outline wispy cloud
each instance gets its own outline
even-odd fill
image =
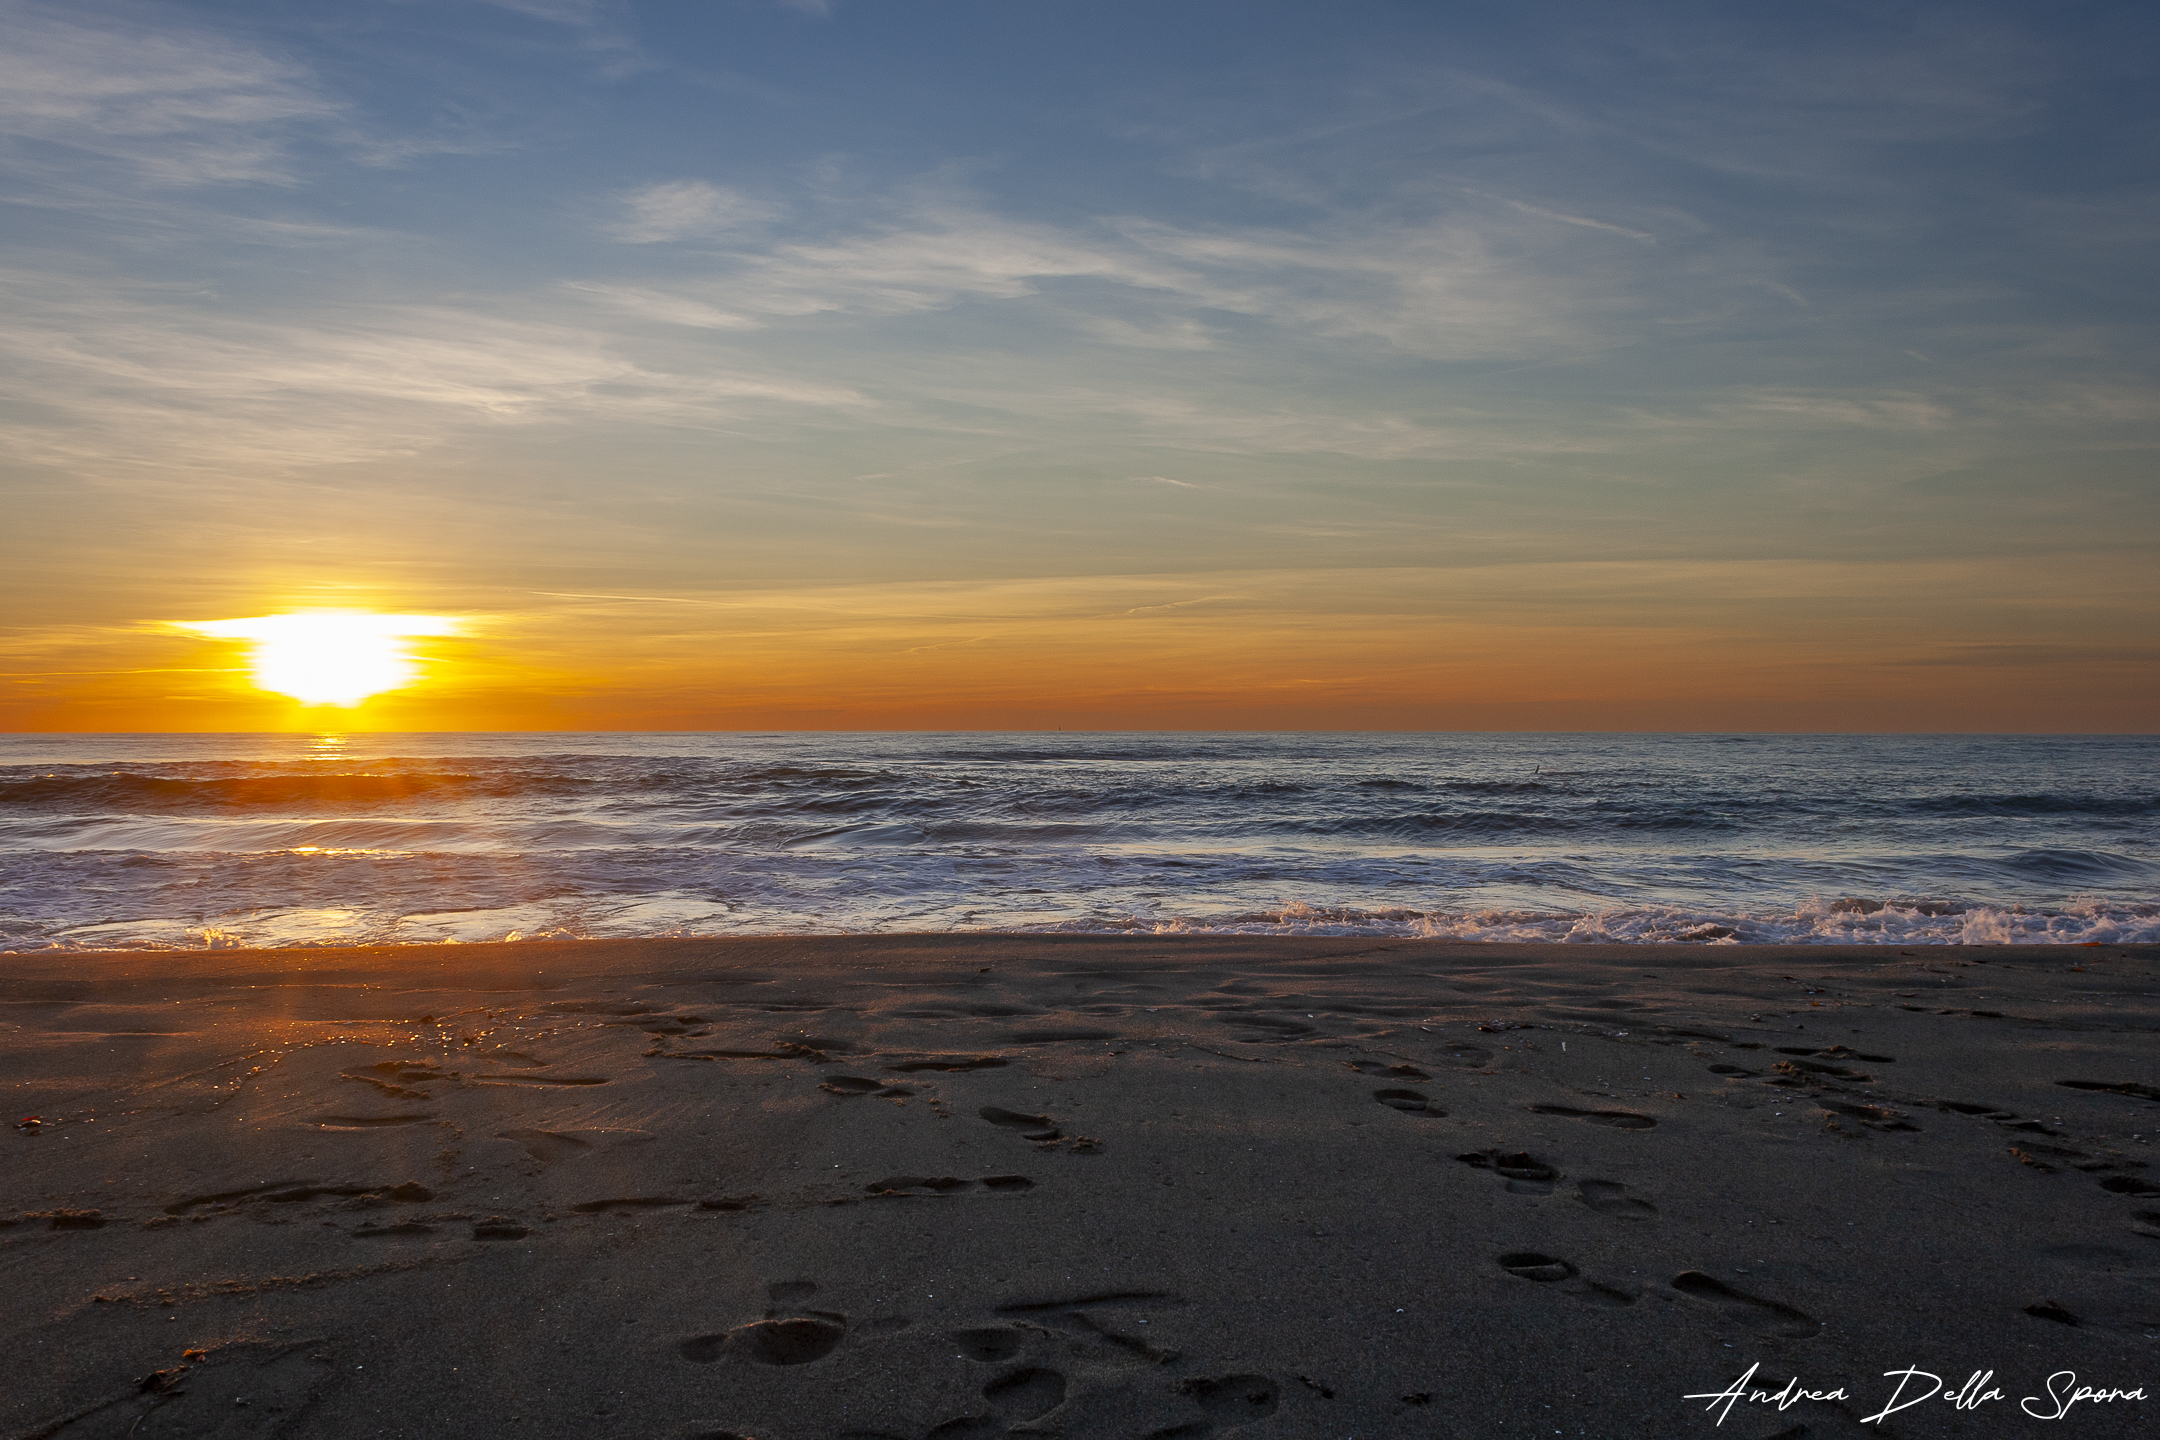
[[[978,299],[1016,299],[1036,295],[1047,281],[1096,278],[1139,289],[1178,290],[1179,271],[1105,235],[1081,235],[1060,228],[1011,220],[970,206],[925,199],[912,205],[904,222],[815,242],[794,242],[730,258],[716,284],[749,309],[777,317],[833,313],[891,315],[924,312]]]
[[[1035,410],[1115,417],[1133,440],[1170,447],[1231,454],[1333,454],[1372,459],[1459,456],[1513,449],[1513,441],[1458,432],[1401,415],[1340,410],[1332,412],[1310,405],[1265,411],[1221,402],[1209,403],[1207,396],[1102,392],[1091,395],[1028,397],[1017,402]]]
[[[1952,410],[1934,398],[1912,393],[1868,394],[1842,394],[1764,391],[1731,405],[1715,407],[1727,416],[1782,418],[1813,425],[1831,425],[1889,429],[1932,429],[1950,422]]]
[[[620,196],[621,214],[605,227],[613,237],[628,243],[640,244],[712,238],[776,217],[780,208],[733,189],[697,179],[651,183]]]
[[[19,457],[110,474],[113,466],[175,469],[234,464],[286,468],[413,452],[473,427],[549,424],[604,417],[669,425],[722,425],[791,408],[865,411],[872,403],[845,386],[748,365],[667,363],[666,356],[634,357],[607,331],[448,306],[323,306],[311,314],[257,318],[220,309],[181,289],[32,273],[0,277],[16,322],[0,335],[0,362],[30,413],[1,430]]]
[[[1608,222],[1566,213],[1518,200],[1509,200],[1504,202],[1523,212],[1577,227],[1603,231],[1642,241],[1651,241],[1657,239],[1654,234],[1629,228]]]
[[[636,286],[615,285],[586,281],[565,282],[565,290],[639,317],[697,329],[744,330],[761,328],[763,322],[683,295]]]
[[[1588,343],[1628,301],[1596,267],[1526,242],[1522,223],[1431,217],[1382,224],[1334,220],[1313,229],[1176,225],[1140,217],[1111,217],[1063,226],[1021,221],[941,190],[901,197],[899,218],[819,239],[735,248],[712,259],[710,276],[673,281],[666,292],[732,315],[779,318],[837,314],[867,317],[921,314],[974,303],[1055,299],[1040,320],[1066,323],[1108,344],[1170,351],[1220,348],[1219,321],[1238,316],[1294,332],[1300,343],[1319,338],[1383,343],[1407,354],[1444,358],[1515,358]],[[760,212],[714,186],[667,186],[644,192],[617,234],[640,240],[675,238]]]
[[[1891,660],[1885,663],[1906,668],[1947,669],[2023,670],[2044,667],[2149,667],[2160,661],[2160,647],[2055,643],[1950,643],[1931,654]]]
[[[1073,322],[1081,330],[1099,340],[1112,345],[1144,349],[1196,351],[1215,348],[1217,341],[1216,329],[1195,319],[1174,317],[1134,320],[1115,315],[1081,313]]]
[[[51,152],[71,152],[124,163],[165,185],[290,181],[287,147],[291,125],[334,120],[344,108],[318,90],[303,66],[206,30],[153,22],[146,14],[94,6],[58,6],[3,0],[0,19],[8,38],[0,50],[0,132],[12,139],[11,160],[17,168],[51,169],[61,164]]]
[[[560,24],[584,26],[598,23],[602,15],[602,7],[597,0],[481,0],[487,4],[533,18]]]

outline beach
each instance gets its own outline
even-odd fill
[[[872,1437],[1653,1435],[1980,1436],[2032,1433],[2075,1387],[2160,1392],[2160,1172],[2147,1167],[2160,1126],[2160,947],[1476,946],[1414,939],[937,934],[0,956],[9,1116],[0,1235],[10,1277],[3,1435]],[[2149,1434],[2151,1400],[2086,1398],[2060,1415],[2065,1434]]]

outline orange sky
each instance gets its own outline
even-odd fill
[[[2128,569],[2097,575],[2078,597],[2056,595],[2051,567],[2036,563],[1789,564],[1704,561],[1248,572],[810,587],[725,593],[525,595],[526,609],[467,609],[464,636],[413,641],[423,679],[354,707],[305,707],[252,686],[245,647],[150,623],[70,627],[50,635],[12,680],[3,724],[16,730],[553,729],[1169,729],[2136,730],[2148,724],[2157,686],[2133,626],[2147,581]],[[276,609],[275,596],[235,594],[233,614]]]

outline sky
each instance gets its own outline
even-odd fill
[[[372,729],[1233,729],[2151,732],[2160,697],[2160,391],[2153,316],[2160,299],[2160,12],[2144,4],[1644,4],[954,0],[0,0],[0,488],[0,730]],[[244,644],[193,626],[321,608],[449,618],[414,646],[422,679],[351,708],[312,709],[251,686]]]

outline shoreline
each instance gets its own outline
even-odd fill
[[[607,937],[267,946],[233,945],[93,950],[0,951],[0,981],[12,966],[41,959],[88,960],[104,967],[133,958],[206,958],[216,956],[327,956],[517,952],[576,954],[642,948],[806,946],[867,949],[978,944],[1159,946],[1346,947],[1346,951],[1417,948],[1421,950],[1615,961],[1648,955],[1674,960],[1690,956],[1880,959],[1906,952],[2037,960],[2088,950],[2160,960],[2160,942],[2082,942],[1985,944],[1890,941],[1871,943],[1580,942],[1457,939],[1391,935],[1274,935],[1202,931],[1147,935],[1125,932],[967,931],[791,932],[716,935]]]
[[[1566,1435],[2025,1435],[2052,1373],[2160,1396],[2160,1075],[2160,946],[1605,946],[1331,938],[963,933],[0,955],[0,1084],[37,1129],[0,1131],[0,1241],[16,1283],[5,1343],[38,1360],[0,1400],[0,1436],[440,1434],[946,1440],[1012,1435],[1268,1437]],[[1993,1369],[2006,1398],[1962,1409],[1935,1401],[1871,1425],[1904,1366],[1946,1377]],[[2068,1412],[2083,1434],[2132,1434],[2151,1405],[2088,1399]],[[1753,1364],[1757,1380],[1846,1398],[1705,1407]]]

